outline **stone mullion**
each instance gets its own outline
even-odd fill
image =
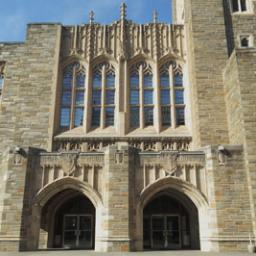
[[[90,84],[91,78],[90,73],[91,75],[91,64],[89,63],[87,67],[86,74],[85,89],[84,106],[84,118],[83,122],[84,132],[87,133],[89,132],[91,124],[91,120],[92,106],[91,102],[92,92],[92,87]]]
[[[73,73],[72,86],[71,99],[71,103],[70,120],[70,129],[73,129],[74,127],[74,122],[75,114],[74,112],[75,108],[76,92],[76,68],[73,68]]]
[[[145,125],[144,122],[144,81],[143,77],[144,77],[143,71],[143,67],[141,64],[139,71],[139,87],[140,103],[140,128],[143,129]]]
[[[169,70],[169,77],[170,89],[171,107],[171,124],[172,128],[176,128],[176,119],[175,102],[175,91],[174,84],[173,71],[173,67],[174,66],[170,65]]]
[[[104,65],[102,69],[102,80],[101,97],[101,113],[100,122],[100,126],[103,130],[105,127],[105,105],[106,99],[105,101],[106,95],[106,66]]]
[[[154,74],[154,90],[153,94],[155,95],[154,110],[154,125],[157,132],[158,133],[160,133],[161,129],[161,108],[160,97],[161,93],[160,90],[159,67],[158,62],[156,62]]]

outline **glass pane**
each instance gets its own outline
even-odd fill
[[[139,91],[137,90],[134,90],[130,91],[130,104],[133,105],[138,105],[139,103]]]
[[[89,216],[80,216],[80,230],[91,230],[92,228],[92,218]]]
[[[111,109],[109,106],[107,109],[106,107],[105,118],[106,126],[110,126],[114,125],[114,112],[115,108],[111,107]]]
[[[100,105],[101,103],[101,90],[95,90],[93,91],[92,104],[95,105]]]
[[[169,75],[165,74],[162,74],[160,78],[160,86],[163,87],[170,87]]]
[[[63,127],[69,127],[70,123],[70,108],[62,108],[61,111],[61,115],[60,126]]]
[[[3,88],[4,78],[1,74],[0,77],[0,90]]]
[[[71,91],[65,91],[64,93],[63,91],[62,100],[62,106],[70,106],[71,104]]]
[[[161,249],[165,248],[165,239],[164,232],[162,231],[154,231],[153,233],[152,231],[152,236],[153,248],[156,249]]]
[[[101,88],[102,86],[102,79],[101,75],[97,74],[98,75],[94,75],[93,80],[93,88]]]
[[[77,222],[77,216],[65,216],[64,225],[64,230],[76,230],[77,228],[78,223]]]
[[[246,11],[247,10],[246,1],[247,0],[241,0],[241,11]]]
[[[166,226],[167,230],[172,231],[178,231],[179,229],[179,218],[176,216],[167,216],[166,222],[167,226],[167,228]]]
[[[84,105],[84,91],[78,91],[76,94],[76,105]]]
[[[183,86],[183,75],[179,74],[176,74],[174,77],[174,86],[181,87]]]
[[[64,247],[71,248],[75,248],[76,246],[76,242],[77,238],[76,231],[67,231],[65,232],[64,233]]]
[[[106,87],[108,88],[115,87],[115,76],[112,74],[108,74],[106,80]]]
[[[148,126],[153,125],[153,107],[145,107],[144,110],[144,120],[145,126]]]
[[[130,78],[130,86],[133,88],[139,88],[139,75],[137,74],[132,74]]]
[[[239,11],[238,1],[241,1],[239,0],[232,0],[232,4],[233,12],[235,12]]]
[[[83,73],[79,73],[76,78],[76,84],[77,88],[84,88],[85,86],[85,74]]]
[[[185,119],[184,108],[176,108],[176,124],[179,125],[185,125]]]
[[[144,104],[147,105],[149,104],[153,104],[153,90],[144,90]]]
[[[170,126],[171,124],[171,115],[170,108],[168,105],[167,107],[163,107],[161,108],[162,118],[162,125],[165,126]]]
[[[148,74],[147,74],[145,75],[144,76],[144,87],[149,88],[153,86],[152,79],[153,78],[152,75]]]
[[[168,245],[171,246],[175,244],[177,244],[177,246],[180,242],[180,236],[179,231],[175,231],[171,232],[167,232]]]
[[[70,71],[65,72],[63,78],[63,85],[64,89],[71,89],[72,85],[73,75],[73,70],[68,70]]]
[[[175,90],[175,103],[178,104],[184,104],[184,91],[182,90]]]
[[[79,238],[79,248],[91,249],[92,245],[92,231],[80,231]]]
[[[166,105],[170,104],[170,90],[161,90],[161,103],[162,105]]]
[[[92,111],[92,126],[99,126],[100,124],[100,120],[101,108],[93,108]]]
[[[131,127],[138,127],[139,125],[139,119],[140,121],[139,114],[139,107],[132,107],[130,110],[130,123]]]
[[[164,230],[164,217],[152,217],[152,229],[155,230]]]
[[[106,93],[106,105],[115,104],[115,90],[107,90]]]
[[[75,127],[82,126],[83,124],[83,117],[84,109],[82,108],[76,108],[75,113],[75,121],[74,125]]]

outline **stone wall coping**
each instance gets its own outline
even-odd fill
[[[27,26],[31,26],[46,25],[61,25],[62,27],[63,24],[59,22],[34,22],[32,23],[28,23]]]
[[[206,154],[202,151],[162,151],[158,152],[140,152],[137,154],[145,156],[146,155],[158,155],[172,153],[170,154],[186,155],[204,155]]]
[[[104,155],[104,152],[87,152],[71,151],[68,151],[64,152],[43,152],[38,155],[43,156],[58,156],[74,154],[73,155],[79,154],[81,156],[89,156],[102,155],[100,156]]]

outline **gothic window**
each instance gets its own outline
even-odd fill
[[[62,88],[61,108],[60,115],[60,127],[66,129],[71,129],[75,127],[81,126],[83,125],[84,107],[85,83],[85,71],[84,67],[77,62],[76,62],[69,65],[65,68],[63,73]]]
[[[148,126],[152,126],[154,122],[154,116],[153,95],[154,91],[153,86],[153,77],[151,67],[144,62],[142,62],[132,66],[130,73],[130,91],[129,89],[130,97],[130,127],[135,128]]]
[[[2,95],[2,92],[4,84],[4,71],[5,63],[4,62],[0,62],[0,99]]]
[[[101,126],[104,127],[113,126],[115,122],[115,74],[113,66],[108,64],[104,63],[96,66],[93,72],[92,93],[92,121],[91,123],[92,127],[97,127]]]
[[[244,48],[246,48],[253,47],[253,36],[251,35],[240,35],[239,38],[239,47]]]
[[[180,66],[173,62],[163,65],[160,71],[160,93],[161,115],[161,120],[162,126],[166,127],[170,126],[174,127],[182,125],[185,125],[185,107],[184,96],[183,77],[182,70]]]
[[[244,12],[248,11],[248,4],[247,0],[231,0],[231,8],[233,13],[238,12]]]

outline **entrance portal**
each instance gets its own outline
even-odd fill
[[[193,204],[184,206],[181,202],[170,193],[159,193],[145,206],[143,214],[143,233],[144,249],[153,250],[162,250],[195,249],[199,249],[198,213],[195,207]]]

